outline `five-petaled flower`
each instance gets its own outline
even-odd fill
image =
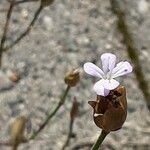
[[[105,53],[101,55],[102,66],[102,70],[97,66],[94,64],[90,62],[85,63],[84,66],[84,71],[88,74],[97,77],[98,77],[101,79],[97,82],[96,82],[93,88],[97,95],[106,96],[109,94],[110,90],[112,90],[118,87],[119,86],[119,82],[114,79],[114,78],[125,75],[132,72],[132,67],[129,62],[125,61],[122,61],[117,64],[116,63],[116,56],[114,54],[110,53]]]

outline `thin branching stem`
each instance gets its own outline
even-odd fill
[[[7,14],[6,21],[3,32],[0,44],[0,67],[2,62],[2,57],[4,49],[4,45],[6,40],[8,29],[9,31],[9,27],[11,16],[13,11],[15,0],[11,1]]]
[[[64,103],[66,99],[68,93],[71,87],[69,86],[67,86],[66,90],[64,92],[62,97],[61,97],[59,102],[55,109],[51,112],[51,110],[49,114],[44,121],[40,126],[38,130],[33,132],[34,133],[30,136],[29,140],[35,139],[35,138],[45,127],[49,122],[55,115],[60,108]]]
[[[150,111],[150,92],[149,88],[148,83],[145,79],[145,77],[142,71],[142,68],[140,60],[138,55],[138,51],[139,51],[135,45],[134,42],[132,35],[129,30],[126,20],[125,14],[123,10],[122,10],[118,0],[110,0],[111,5],[112,9],[112,10],[117,17],[118,19],[118,29],[122,35],[124,39],[124,42],[127,48],[128,56],[129,56],[131,60],[134,65],[134,71],[139,87],[143,94],[145,100]]]
[[[13,42],[13,43],[3,49],[6,51],[12,48],[13,47],[19,42],[27,35],[28,35],[35,23],[41,12],[43,8],[44,7],[40,5],[40,6],[35,13],[33,20],[31,22],[25,31],[14,41]]]

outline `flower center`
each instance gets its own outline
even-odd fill
[[[106,80],[107,78],[107,80],[111,80],[111,75],[112,75],[110,71],[106,73],[103,78]]]

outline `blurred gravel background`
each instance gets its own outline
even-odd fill
[[[31,33],[26,37],[16,46],[11,50],[4,54],[2,68],[0,72],[0,139],[6,139],[9,135],[8,129],[11,119],[19,115],[24,115],[30,117],[32,124],[32,128],[37,129],[39,125],[46,116],[49,109],[53,109],[57,104],[62,90],[66,87],[63,80],[64,74],[69,68],[76,67],[81,69],[81,81],[79,85],[71,90],[65,104],[47,126],[35,140],[20,146],[20,150],[60,150],[66,138],[69,124],[69,112],[73,96],[76,96],[80,104],[79,113],[74,125],[75,138],[72,138],[71,142],[67,150],[73,150],[73,147],[84,142],[95,142],[100,131],[93,122],[92,115],[92,110],[87,102],[94,99],[96,95],[91,89],[96,79],[91,78],[84,73],[82,69],[83,64],[88,61],[94,62],[98,65],[100,64],[99,57],[104,52],[112,52],[117,55],[119,60],[129,60],[127,55],[126,48],[122,41],[122,36],[118,33],[116,25],[116,17],[111,11],[109,0],[77,0],[73,1],[69,0],[56,0],[52,6],[45,8],[42,12]],[[120,82],[127,88],[128,106],[128,117],[122,129],[116,132],[112,132],[106,139],[103,145],[103,150],[150,150],[150,117],[143,98],[141,91],[138,89],[134,74],[129,75]],[[147,82],[150,82],[150,58],[150,0],[125,0],[124,9],[127,16],[128,24],[133,35],[136,45],[139,50],[139,55],[143,69]],[[28,3],[16,7],[12,17],[8,41],[8,43],[15,39],[25,29],[32,18],[35,11],[38,7],[40,3]],[[8,9],[8,3],[4,0],[0,0],[0,36],[1,38],[6,13],[5,8]],[[12,71],[18,72],[20,79],[18,83],[12,83],[8,78]],[[11,148],[4,147],[0,147],[0,150],[6,150]],[[82,148],[82,150],[87,150],[90,148]]]

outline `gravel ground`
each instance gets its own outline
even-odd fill
[[[111,11],[109,0],[95,0],[77,1],[64,0],[60,1],[56,0],[53,5],[44,9],[29,36],[25,37],[20,43],[8,52],[4,54],[2,68],[0,74],[0,139],[8,138],[9,133],[8,129],[11,119],[19,115],[24,115],[29,117],[32,123],[32,128],[37,129],[39,125],[46,116],[48,109],[52,110],[57,104],[62,90],[66,88],[63,79],[65,73],[69,68],[76,67],[81,69],[81,81],[79,85],[71,90],[65,104],[44,130],[34,141],[20,146],[20,150],[60,150],[67,136],[69,121],[69,112],[73,96],[76,96],[80,104],[79,113],[74,125],[75,138],[72,138],[71,142],[67,149],[72,150],[74,146],[86,142],[94,142],[100,131],[93,122],[92,117],[92,110],[87,102],[95,98],[95,93],[91,90],[93,85],[96,80],[88,77],[83,71],[82,67],[85,62],[91,61],[99,65],[99,57],[104,52],[114,52],[120,60],[124,59],[129,61],[125,46],[123,45],[122,38],[116,27],[116,17]],[[128,117],[122,129],[116,132],[112,132],[106,139],[103,145],[104,150],[150,150],[150,119],[148,111],[141,92],[138,88],[134,74],[131,75],[123,79],[122,84],[126,86],[128,101]],[[143,71],[147,81],[150,81],[150,69],[149,65],[150,47],[150,0],[125,0],[123,7],[126,12],[129,27],[134,36],[134,39],[139,51],[138,51],[142,66]],[[16,7],[12,17],[8,41],[8,43],[15,39],[27,26],[32,18],[35,11],[39,5],[35,3],[21,5]],[[15,83],[11,82],[8,77],[12,70],[19,74],[20,78],[19,82]],[[2,28],[4,24],[6,12],[0,11],[0,38],[2,33]],[[3,0],[0,3],[0,10],[8,7],[8,4]],[[7,147],[0,147],[1,150],[7,150]],[[82,148],[82,150],[88,150],[88,148]]]

